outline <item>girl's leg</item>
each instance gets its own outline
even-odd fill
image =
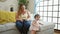
[[[21,21],[17,20],[16,23],[17,30],[18,29],[21,33],[22,34],[23,32],[23,28],[22,30],[23,26],[23,23]]]
[[[36,34],[36,31],[32,30],[31,33],[32,34]]]

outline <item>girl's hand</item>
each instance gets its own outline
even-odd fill
[[[42,25],[44,24],[40,23],[38,23]]]

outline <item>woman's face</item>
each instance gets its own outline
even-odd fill
[[[23,5],[22,7],[21,5],[21,10],[24,11],[25,9],[25,5]]]

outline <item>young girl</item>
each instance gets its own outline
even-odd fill
[[[39,20],[40,17],[39,14],[37,14],[33,17],[35,18],[32,22],[30,28],[31,34],[36,34],[36,31],[38,31],[40,26],[40,24],[43,25],[43,24],[40,23]]]

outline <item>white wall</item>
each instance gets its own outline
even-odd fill
[[[17,11],[18,4],[17,0],[8,0],[4,2],[0,2],[0,10],[5,10],[10,11],[10,7],[13,7],[15,12],[16,11]]]
[[[34,0],[26,0],[29,1],[28,8],[28,9],[32,14],[34,11]]]
[[[1,10],[6,10],[10,11],[10,7],[14,7],[14,11],[17,11],[18,3],[18,1],[16,0],[8,0],[4,2],[0,2],[0,10],[3,9]],[[32,14],[34,11],[34,0],[26,0],[29,1],[28,8],[28,9]]]

